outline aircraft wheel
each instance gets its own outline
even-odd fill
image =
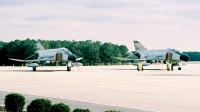
[[[139,71],[143,71],[143,67],[141,63],[139,63],[137,67],[138,72]]]
[[[67,71],[71,71],[71,67],[67,67]]]
[[[181,67],[178,67],[178,70],[181,70]]]
[[[170,68],[167,68],[168,71],[170,71]]]
[[[36,71],[36,67],[33,67],[33,71]]]
[[[169,71],[173,69],[173,67],[169,62],[167,65],[167,70]]]

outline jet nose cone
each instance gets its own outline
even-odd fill
[[[185,61],[189,61],[189,56],[185,55],[186,54],[181,54],[180,59],[180,60]]]
[[[69,55],[68,58],[68,60],[73,61],[74,61],[78,58],[74,55]]]

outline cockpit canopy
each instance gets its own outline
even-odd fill
[[[181,54],[180,51],[179,51],[175,49],[167,49],[178,54]]]
[[[65,54],[70,55],[72,54],[68,49],[64,48],[60,48],[60,50],[64,52]]]

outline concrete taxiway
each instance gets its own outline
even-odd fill
[[[80,68],[80,71],[74,67],[71,72],[67,72],[65,67],[38,67],[36,72],[32,72],[31,68],[25,67],[0,67],[0,95],[3,100],[6,93],[12,92],[16,92],[27,95],[27,97],[37,98],[37,96],[43,97],[54,98],[57,102],[65,100],[71,101],[73,102],[67,102],[70,107],[74,108],[78,107],[83,104],[85,108],[88,108],[95,112],[106,110],[113,108],[113,110],[120,110],[124,112],[141,111],[183,112],[187,112],[189,111],[196,112],[200,112],[200,64],[189,64],[182,67],[182,71],[178,71],[176,67],[174,71],[166,71],[166,65],[152,65],[145,67],[143,72],[138,72],[135,66],[84,66]],[[3,105],[4,101],[0,101],[0,105]]]

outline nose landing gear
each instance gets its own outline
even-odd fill
[[[71,71],[71,66],[72,66],[71,62],[67,62],[67,71]]]
[[[68,66],[67,69],[67,71],[71,71],[71,67]]]

